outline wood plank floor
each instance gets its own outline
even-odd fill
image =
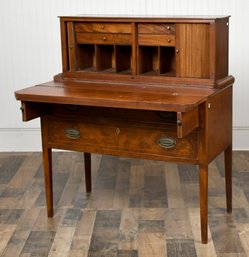
[[[178,165],[173,163],[159,162],[99,155],[92,155],[93,189],[91,194],[85,194],[83,153],[55,152],[53,156],[55,214],[53,219],[47,219],[46,213],[42,162],[41,153],[0,153],[0,256],[9,257],[38,257],[42,256],[97,257],[235,257],[249,257],[249,152],[235,152],[233,164],[233,215],[226,214],[225,205],[225,195],[223,155],[219,156],[209,167],[209,241],[207,245],[200,244],[199,202],[198,179],[196,167],[191,165]]]

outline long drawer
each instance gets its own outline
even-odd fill
[[[172,157],[184,159],[197,160],[197,151],[198,133],[195,131],[191,133],[183,138],[177,138],[177,132],[166,125],[154,123],[139,123],[128,122],[121,120],[95,118],[88,117],[72,118],[56,116],[50,116],[48,119],[48,142],[51,147],[66,149],[86,151],[101,153],[106,153],[124,155],[138,157],[140,156],[145,158],[151,156],[155,159],[166,159]]]

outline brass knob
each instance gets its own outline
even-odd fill
[[[182,121],[178,119],[177,118],[177,122],[176,122],[178,126],[182,126]]]
[[[169,44],[171,41],[170,39],[167,40]]]
[[[104,35],[103,40],[103,41],[107,41],[105,40],[107,39]]]
[[[176,49],[176,53],[179,53],[181,51],[178,49]]]
[[[103,25],[102,24],[101,29],[104,29],[106,27]]]

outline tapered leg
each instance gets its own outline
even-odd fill
[[[43,161],[44,169],[45,187],[46,196],[47,210],[47,216],[49,217],[53,217],[53,189],[52,170],[52,152],[50,148],[43,148]]]
[[[205,244],[207,243],[208,239],[208,231],[207,233],[208,224],[207,226],[208,220],[208,165],[200,165],[199,168],[199,180],[200,200],[200,208],[201,228],[201,242]]]
[[[226,196],[227,212],[230,213],[232,212],[232,146],[230,145],[225,151],[225,173],[226,191]]]
[[[85,174],[86,190],[87,192],[91,192],[91,153],[84,153],[84,158],[85,170]]]

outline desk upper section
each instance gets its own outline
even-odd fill
[[[70,16],[68,17],[60,17],[61,25],[61,30],[63,79],[80,79],[108,80],[110,79],[131,81],[135,79],[139,81],[170,84],[173,78],[175,84],[184,84],[187,82],[193,85],[214,87],[218,87],[216,81],[228,76],[228,16],[178,17],[125,17],[121,16],[117,17]]]

